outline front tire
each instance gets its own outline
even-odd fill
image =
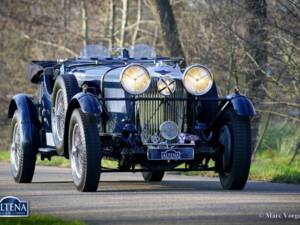
[[[233,109],[234,108],[228,108],[221,120],[222,122],[219,135],[219,142],[222,147],[222,154],[219,155],[216,163],[219,170],[219,176],[223,189],[230,190],[239,190],[243,189],[247,181],[249,173],[251,161],[251,133],[250,122],[249,117],[241,116],[237,115]]]
[[[142,176],[143,176],[145,182],[161,182],[164,176],[164,173],[166,172],[162,171],[153,171],[149,172],[142,172]]]
[[[69,153],[71,164],[72,175],[74,183],[77,189],[82,192],[92,192],[96,191],[98,186],[100,175],[101,152],[100,139],[97,124],[97,119],[98,119],[95,115],[84,113],[79,109],[75,109],[71,116],[69,127],[68,139]]]
[[[18,110],[16,110],[12,119],[11,126],[12,127],[11,131],[10,154],[10,158],[11,172],[14,180],[18,183],[31,183],[35,170],[36,154],[32,146],[32,143],[25,143],[22,137],[23,135],[23,128],[20,117],[19,118]]]

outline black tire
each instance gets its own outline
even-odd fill
[[[12,127],[11,132],[10,150],[11,172],[15,182],[20,183],[30,183],[33,177],[35,169],[36,157],[36,153],[33,148],[32,143],[27,143],[23,142],[21,137],[23,132],[22,127],[21,120],[18,113],[18,110],[16,110],[12,119],[11,126]],[[20,138],[16,142],[18,134]],[[17,157],[12,151],[16,152]]]
[[[220,135],[219,140],[223,149],[223,153],[217,157],[216,166],[219,171],[219,176],[223,189],[230,190],[239,190],[243,189],[247,181],[249,173],[251,161],[251,130],[249,117],[241,116],[237,115],[234,111],[232,107],[229,107],[224,113],[224,115],[221,120]]]
[[[219,103],[218,101],[208,101],[202,100],[201,103],[201,109],[199,117],[199,120],[207,124],[212,121],[215,117],[218,111],[218,107]],[[218,98],[218,94],[217,90],[216,85],[214,82],[210,90],[205,94],[200,97],[202,98]]]
[[[77,189],[82,192],[92,192],[97,191],[100,176],[101,156],[101,147],[100,138],[98,130],[98,119],[95,115],[83,113],[80,109],[75,109],[72,113],[69,126],[68,140],[69,152],[71,163],[73,181]],[[78,145],[82,148],[77,149],[78,153],[82,154],[81,157],[81,165],[77,168],[81,169],[81,174],[79,177],[76,173],[75,166],[73,159],[73,150],[75,145],[73,145],[73,134],[75,127],[78,127],[81,140],[81,145]]]
[[[63,118],[64,117],[66,116],[66,111],[69,103],[73,96],[79,92],[80,91],[76,78],[72,75],[60,75],[62,76],[58,76],[55,82],[53,89],[51,102],[52,102],[51,112],[51,116],[52,130],[54,143],[56,147],[57,151],[59,155],[63,155],[64,151],[64,122],[63,122],[61,127],[59,128],[55,125],[57,116],[55,116],[56,112],[55,111],[56,101],[58,94],[58,93],[62,92],[63,100],[64,113],[62,113]]]
[[[149,172],[142,172],[142,176],[143,176],[145,182],[161,182],[164,176],[164,173],[166,172],[162,171],[153,171]]]

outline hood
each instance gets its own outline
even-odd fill
[[[127,65],[111,65],[107,66],[101,65],[98,65],[94,66],[90,66],[80,67],[74,68],[70,73],[74,74],[79,84],[83,83],[85,81],[89,81],[98,80],[108,82],[120,82],[120,79],[122,72]],[[152,79],[153,78],[157,78],[161,76],[165,76],[167,75],[172,77],[173,79],[180,80],[182,79],[182,73],[179,67],[178,66],[162,65],[161,66],[150,64],[152,65],[146,64],[139,64],[145,67],[148,71]]]

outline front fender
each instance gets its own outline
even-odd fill
[[[88,113],[99,114],[101,111],[101,106],[99,101],[96,96],[90,93],[87,93],[81,92],[73,96],[73,97],[69,105],[69,106],[73,106],[71,105],[74,104],[80,107],[80,108],[84,113]]]
[[[64,138],[65,138],[64,145],[65,145],[64,150],[64,154],[67,158],[68,156],[68,134],[69,124],[72,113],[74,109],[79,108],[80,108],[82,112],[86,113],[99,114],[99,116],[102,111],[102,108],[100,103],[96,95],[89,93],[81,92],[73,96],[73,97],[70,102],[66,113],[65,125]]]
[[[256,111],[251,100],[247,97],[239,94],[234,93],[226,97],[230,102],[233,107],[234,110],[238,115],[243,116],[252,116],[256,115]]]
[[[38,115],[37,110],[32,100],[28,95],[24,94],[16,94],[12,99],[9,106],[8,113],[8,118],[12,118],[16,110],[18,110],[18,112],[22,128],[22,134],[23,142],[32,145],[35,150],[37,149],[39,141],[39,133],[38,126],[39,128]]]

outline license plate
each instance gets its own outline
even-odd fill
[[[194,158],[194,149],[192,148],[173,148],[169,149],[157,148],[149,148],[147,152],[147,156],[148,160],[193,160]]]

